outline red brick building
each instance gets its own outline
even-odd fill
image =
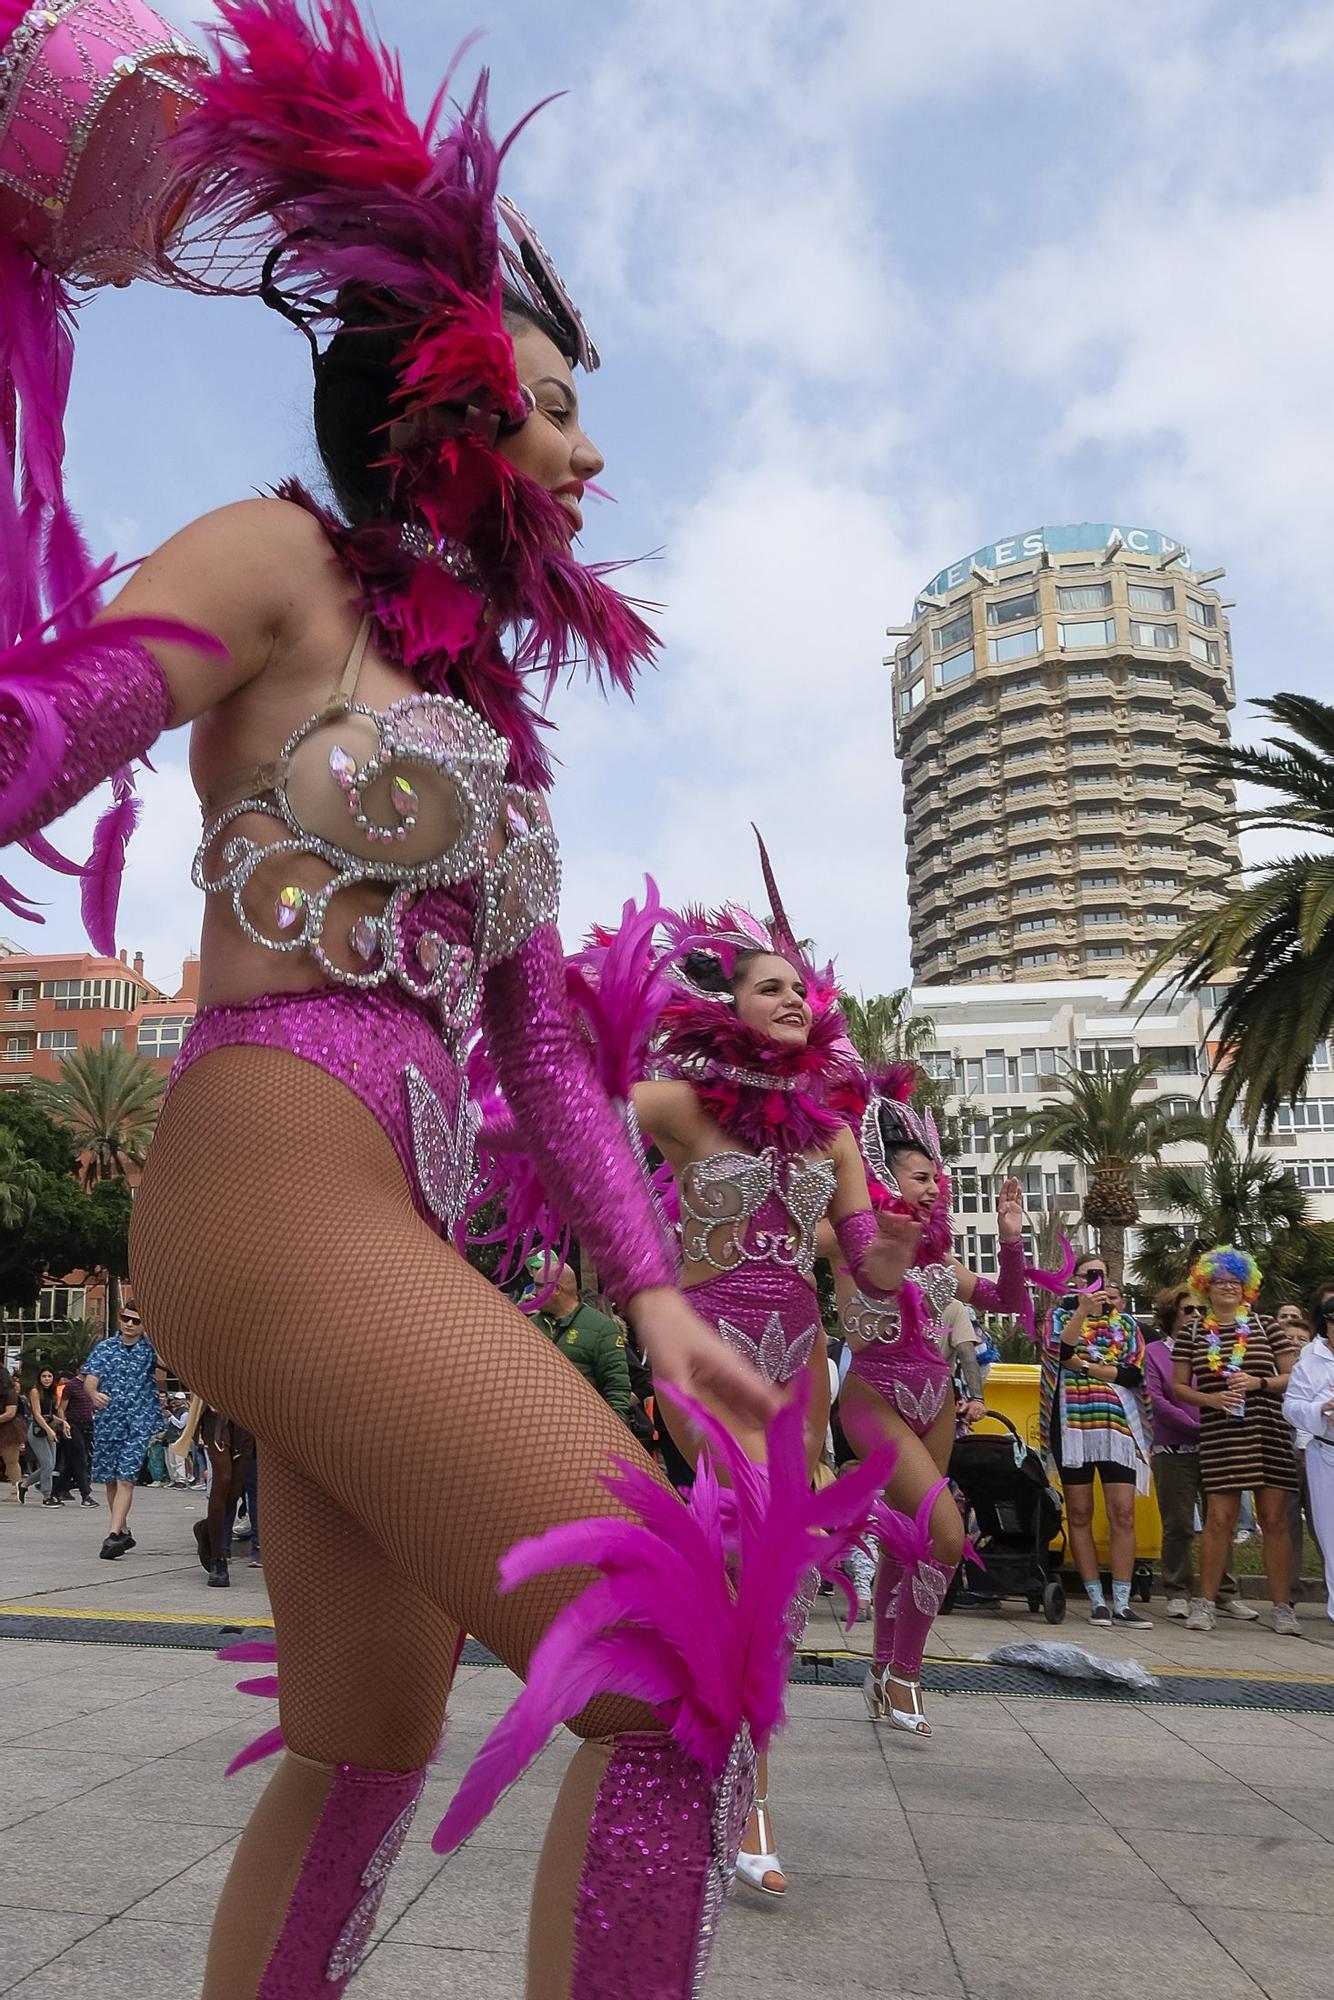
[[[83,1046],[125,1045],[166,1074],[197,1011],[199,964],[193,956],[185,961],[177,994],[164,994],[144,975],[142,954],[107,959],[86,953],[26,954],[8,939],[0,939],[0,1089],[15,1088],[34,1078],[56,1078],[61,1059]]]
[[[198,1006],[199,963],[196,957],[185,960],[178,992],[169,997],[144,975],[142,954],[107,959],[86,952],[33,954],[0,937],[0,1090],[15,1089],[35,1078],[57,1078],[61,1059],[81,1047],[120,1043],[141,1056],[163,1075],[170,1069]],[[44,1287],[33,1312],[0,1314],[0,1358],[16,1355],[22,1342],[40,1342],[43,1325],[66,1320],[87,1320],[92,1340],[105,1324],[106,1306],[103,1283],[90,1275],[76,1273]]]

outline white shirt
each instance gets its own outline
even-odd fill
[[[1316,1335],[1302,1349],[1293,1369],[1283,1401],[1283,1414],[1294,1430],[1297,1449],[1305,1449],[1313,1437],[1334,1446],[1334,1418],[1322,1415],[1323,1404],[1334,1400],[1334,1349],[1323,1335]]]

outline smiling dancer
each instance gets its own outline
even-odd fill
[[[408,118],[397,63],[369,39],[347,0],[326,0],[313,23],[289,0],[225,0],[217,63],[171,154],[191,212],[163,262],[184,281],[201,261],[303,326],[314,354],[317,437],[341,516],[302,495],[244,502],[195,522],[147,559],[102,621],[0,654],[0,838],[43,851],[40,829],[187,721],[205,825],[194,878],[206,892],[199,1015],[174,1074],[135,1207],[130,1256],[138,1300],[176,1370],[257,1436],[265,1465],[265,1558],[277,1629],[283,1757],[240,1842],[209,1947],[206,2000],[303,2000],[341,1992],[356,1968],[425,1780],[463,1634],[470,1629],[522,1675],[543,1646],[543,1717],[572,1708],[580,1737],[539,1869],[527,1990],[542,2000],[685,2000],[696,1991],[752,1785],[751,1752],[778,1710],[783,1603],[811,1558],[799,1444],[794,1482],[775,1433],[772,1502],[749,1492],[742,1544],[789,1512],[796,1539],[729,1597],[715,1522],[699,1524],[646,1465],[609,1492],[603,1476],[635,1450],[615,1415],[448,1242],[471,1172],[471,1134],[458,1057],[479,1013],[514,1116],[550,1189],[635,1326],[664,1389],[726,1413],[738,1432],[759,1441],[778,1396],[687,1304],[620,1120],[594,1081],[567,1006],[539,719],[529,693],[578,654],[623,688],[653,644],[638,616],[569,550],[581,489],[603,464],[582,424],[572,370],[597,356],[529,226],[499,202],[483,84],[446,130]],[[362,1389],[366,1300],[375,1299],[387,1364],[412,1378],[425,1421],[405,1436],[393,1410],[368,1414]],[[84,877],[91,921],[109,931],[132,804],[123,800]],[[633,1516],[646,1517],[677,1594],[644,1603],[628,1552]],[[686,1677],[658,1666],[692,1656],[685,1604],[710,1666]],[[574,1617],[602,1648],[596,1671],[573,1650]],[[582,1596],[591,1566],[615,1570]]]
[[[656,1145],[670,1170],[679,1222],[680,1282],[688,1301],[764,1382],[782,1387],[807,1378],[807,1469],[812,1473],[823,1446],[829,1403],[828,1367],[813,1275],[817,1229],[827,1218],[865,1293],[890,1307],[912,1259],[917,1232],[907,1221],[876,1222],[856,1141],[831,1101],[851,1062],[831,970],[818,971],[794,940],[761,843],[765,880],[775,917],[767,926],[735,906],[714,915],[664,910],[651,883],[645,905],[627,904],[618,932],[602,932],[576,962],[571,992],[583,1010],[609,1093],[632,1109],[631,1129]],[[763,1764],[757,1801],[737,1863],[739,1879],[769,1898],[785,1895],[787,1884],[775,1845]],[[696,1444],[665,1383],[658,1400],[681,1451],[693,1460]],[[766,1456],[763,1432],[731,1412],[728,1428],[754,1463]],[[793,1608],[794,1640],[810,1607],[807,1599]],[[504,1141],[500,1129],[488,1127],[483,1141]]]
[[[964,1547],[964,1525],[946,1479],[956,1426],[948,1331],[941,1318],[956,1297],[980,1311],[1029,1315],[1030,1303],[1022,1240],[1024,1213],[1019,1182],[1007,1179],[998,1197],[999,1272],[996,1284],[970,1271],[954,1257],[949,1187],[933,1117],[916,1113],[908,1101],[915,1071],[902,1064],[871,1080],[863,1093],[859,1126],[872,1200],[879,1212],[909,1217],[922,1228],[917,1261],[901,1299],[887,1302],[868,1293],[845,1264],[834,1264],[840,1317],[854,1355],[839,1398],[844,1434],[860,1458],[890,1440],[898,1455],[884,1498],[909,1521],[884,1544],[872,1593],[874,1661],[864,1686],[871,1719],[923,1737],[932,1734],[924,1712],[920,1675],[926,1641]]]

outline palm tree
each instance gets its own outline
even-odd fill
[[[1284,1269],[1302,1245],[1302,1233],[1310,1219],[1310,1200],[1298,1185],[1293,1170],[1249,1149],[1242,1155],[1230,1137],[1223,1138],[1205,1165],[1159,1164],[1150,1169],[1145,1182],[1145,1204],[1180,1220],[1144,1225],[1135,1266],[1135,1277],[1155,1290],[1183,1283],[1199,1250],[1221,1243],[1235,1243],[1255,1256],[1266,1279],[1282,1286]]]
[[[931,1111],[943,1135],[954,1129],[944,1115],[953,1089],[950,1082],[932,1077],[923,1066],[922,1056],[936,1044],[937,1029],[934,1017],[914,1011],[911,987],[904,987],[867,999],[844,995],[840,1001],[850,1041],[867,1069],[879,1069],[895,1063],[911,1063],[916,1072],[911,1095],[918,1110]],[[957,1143],[947,1141],[945,1151],[951,1158],[958,1152]]]
[[[936,1025],[932,1017],[914,1012],[911,987],[903,987],[886,994],[874,995],[869,1000],[845,995],[841,1003],[850,1040],[866,1068],[878,1068],[894,1062],[907,1061],[918,1063],[923,1053],[935,1045]]]
[[[1115,1069],[1104,1058],[1091,1070],[1066,1061],[1057,1077],[1056,1088],[1036,1110],[1015,1112],[1001,1125],[1001,1137],[1009,1140],[997,1164],[1004,1170],[1027,1163],[1043,1152],[1085,1165],[1090,1181],[1081,1216],[1087,1226],[1098,1230],[1099,1246],[1113,1282],[1124,1282],[1125,1231],[1137,1224],[1141,1215],[1135,1180],[1146,1163],[1157,1162],[1166,1146],[1204,1135],[1207,1123],[1197,1115],[1165,1114],[1154,1099],[1141,1099],[1155,1074],[1151,1059],[1143,1058],[1125,1069]]]
[[[16,1231],[26,1228],[36,1204],[42,1169],[23,1149],[13,1132],[0,1125],[0,1229]]]
[[[1139,992],[1166,970],[1172,993],[1234,975],[1210,1030],[1217,1044],[1219,1122],[1239,1103],[1248,1136],[1271,1129],[1277,1110],[1302,1093],[1317,1045],[1334,1035],[1334,852],[1300,852],[1250,872],[1248,882],[1222,905],[1197,914],[1160,952],[1136,985]],[[1293,734],[1266,738],[1266,746],[1221,744],[1191,762],[1190,774],[1207,781],[1250,784],[1274,795],[1273,802],[1254,809],[1224,809],[1219,816],[1239,829],[1267,829],[1334,842],[1334,706],[1311,697],[1283,693],[1253,705]]]
[[[149,1063],[118,1044],[104,1047],[83,1047],[61,1061],[59,1080],[34,1084],[33,1095],[40,1108],[69,1130],[81,1156],[80,1176],[88,1188],[103,1180],[127,1177],[129,1168],[143,1165],[165,1083]]]

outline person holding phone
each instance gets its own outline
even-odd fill
[[[1109,1283],[1106,1265],[1099,1256],[1087,1255],[1076,1264],[1072,1290],[1055,1312],[1041,1360],[1041,1439],[1056,1465],[1064,1493],[1071,1548],[1091,1607],[1089,1617],[1092,1624],[1143,1629],[1153,1622],[1132,1608],[1130,1603],[1135,1553],[1135,1497],[1149,1490],[1149,1454],[1141,1403],[1145,1342],[1136,1321],[1125,1312],[1122,1290]],[[1107,1604],[1092,1528],[1095,1475],[1101,1482],[1109,1527],[1113,1603]]]
[[[1312,1520],[1324,1559],[1328,1617],[1334,1621],[1334,1284],[1326,1284],[1317,1293],[1313,1315],[1317,1334],[1304,1346],[1293,1367],[1283,1399],[1283,1415],[1297,1433],[1307,1433],[1306,1474]]]

